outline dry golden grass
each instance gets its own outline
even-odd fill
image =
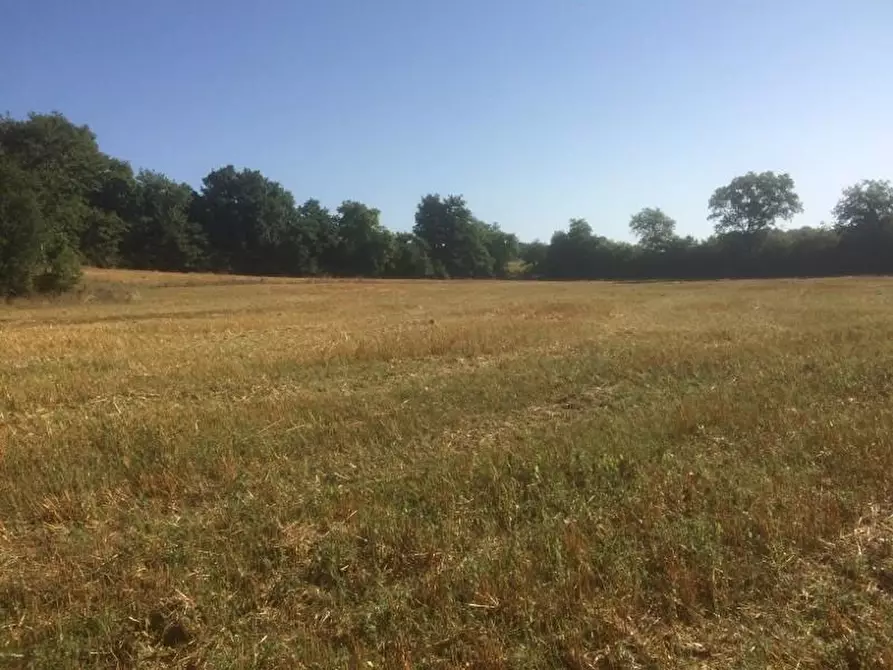
[[[91,271],[79,296],[45,304],[20,303],[0,311],[0,667],[279,668],[657,668],[662,667],[891,668],[893,656],[893,280],[869,279],[668,284],[315,281]]]

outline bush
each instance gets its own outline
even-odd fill
[[[54,293],[62,293],[75,287],[80,280],[81,276],[80,258],[77,252],[69,245],[65,239],[61,237],[47,246],[44,265],[45,269],[35,282],[35,286],[39,292]]]

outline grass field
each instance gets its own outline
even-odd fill
[[[67,668],[714,668],[892,668],[893,646],[893,279],[616,284],[602,283],[298,281],[92,271],[82,294],[52,303],[0,306],[0,667]]]

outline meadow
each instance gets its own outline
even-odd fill
[[[77,296],[0,306],[0,668],[730,668],[893,668],[893,280],[881,278],[673,283],[286,280],[92,270]]]

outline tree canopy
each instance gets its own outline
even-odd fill
[[[846,187],[832,213],[834,225],[783,230],[775,227],[804,211],[792,177],[785,173],[749,172],[716,189],[708,201],[708,219],[715,222],[715,234],[703,240],[677,236],[675,219],[658,207],[645,208],[630,217],[629,228],[636,244],[606,239],[584,218],[571,219],[566,229],[556,231],[549,241],[524,243],[498,225],[478,218],[462,195],[427,194],[419,200],[411,230],[393,231],[384,226],[378,208],[347,198],[333,211],[311,197],[300,204],[286,187],[256,170],[229,165],[209,171],[197,189],[150,169],[135,172],[127,161],[103,153],[93,132],[58,113],[31,114],[22,119],[0,116],[0,295],[13,296],[39,291],[61,292],[77,284],[81,265],[186,271],[204,270],[266,275],[419,278],[480,278],[607,279],[757,277],[879,273],[893,272],[893,187],[888,180],[864,180]]]
[[[845,189],[833,212],[838,229],[843,230],[877,230],[893,222],[893,186],[890,181],[883,180],[864,180]]]
[[[790,221],[796,214],[803,212],[802,204],[795,190],[795,185],[791,175],[768,171],[761,173],[751,172],[735,178],[727,185],[717,189],[709,201],[709,219],[715,221],[717,234],[734,232],[752,235],[763,232],[775,225],[778,220]]]
[[[664,252],[672,246],[676,238],[675,228],[677,223],[659,208],[646,208],[631,217],[629,225],[631,233],[638,238],[640,246],[644,249],[651,251]]]

